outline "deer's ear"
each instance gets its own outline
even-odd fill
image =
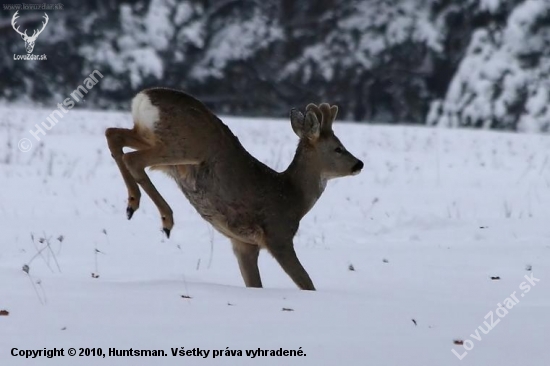
[[[316,140],[320,134],[320,125],[319,121],[314,113],[310,111],[307,112],[305,117],[301,112],[295,109],[292,109],[290,114],[291,124],[293,130],[300,139],[306,138],[312,141]]]
[[[304,137],[311,141],[315,141],[319,138],[320,134],[321,126],[319,121],[315,113],[310,111],[306,113],[303,127],[303,131]]]
[[[299,111],[293,108],[290,113],[290,115],[291,125],[293,130],[298,137],[302,138],[303,136],[302,130],[304,122],[304,115]]]
[[[24,41],[25,39],[25,34],[21,34],[21,37]]]

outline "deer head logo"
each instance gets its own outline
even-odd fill
[[[12,18],[12,22],[11,23],[14,30],[19,34],[20,34],[25,43],[25,47],[28,54],[32,53],[34,48],[35,42],[37,38],[42,32],[45,28],[47,24],[49,19],[46,12],[44,16],[45,21],[42,22],[43,25],[40,31],[34,30],[32,36],[27,36],[27,29],[23,32],[19,31],[19,25],[16,29],[16,19],[19,18],[18,11],[16,11]]]

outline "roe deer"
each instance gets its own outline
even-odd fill
[[[347,151],[331,129],[339,108],[325,103],[318,105],[308,104],[305,115],[294,109],[290,112],[291,126],[300,139],[293,161],[283,173],[276,172],[250,155],[229,128],[202,103],[184,92],[163,88],[152,88],[141,91],[132,100],[133,129],[109,128],[105,132],[109,148],[128,189],[127,215],[129,220],[140,205],[140,190],[138,185],[148,194],[160,212],[164,231],[168,237],[173,225],[172,210],[154,186],[145,171],[146,167],[163,171],[174,179],[187,198],[202,217],[232,242],[242,276],[247,287],[262,287],[258,264],[259,249],[266,248],[301,290],[315,290],[312,281],[295,254],[293,242],[300,221],[313,206],[324,190],[328,179],[358,174],[363,169],[363,163]],[[138,150],[124,154],[123,147],[128,147]]]

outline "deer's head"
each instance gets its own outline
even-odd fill
[[[328,179],[359,174],[364,165],[362,161],[358,159],[349,152],[334,133],[332,129],[332,124],[336,117],[339,108],[335,105],[331,106],[327,103],[323,103],[318,106],[314,104],[309,104],[306,108],[306,115],[294,109],[291,112],[291,124],[294,131],[300,138],[300,142],[309,152],[309,158],[312,159],[312,164],[318,164],[322,178]]]
[[[12,22],[11,23],[14,30],[19,34],[20,34],[25,43],[26,53],[32,53],[34,48],[35,42],[37,38],[45,28],[47,24],[49,19],[47,14],[45,13],[44,17],[45,21],[42,22],[43,26],[39,31],[36,30],[35,29],[31,37],[27,35],[27,29],[23,32],[19,31],[19,25],[16,29],[16,19],[19,18],[18,11],[16,11],[12,18]]]

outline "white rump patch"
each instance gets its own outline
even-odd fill
[[[132,103],[132,113],[133,119],[135,124],[139,126],[150,130],[154,130],[155,123],[159,121],[160,116],[158,108],[152,104],[150,99],[144,92],[140,92],[133,98]]]

